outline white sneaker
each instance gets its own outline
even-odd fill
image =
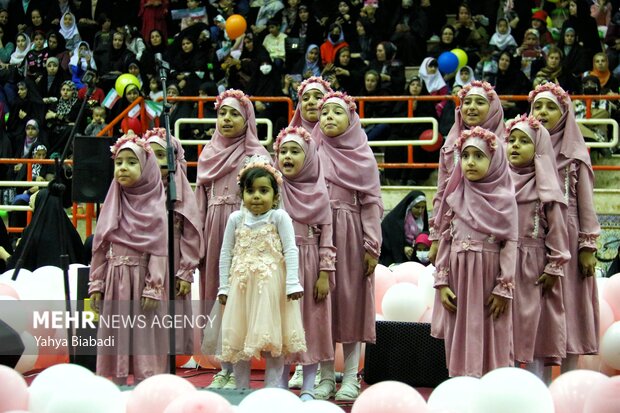
[[[206,388],[211,389],[222,389],[228,382],[231,375],[231,373],[227,371],[219,371],[214,377],[212,383]]]
[[[237,388],[236,383],[236,379],[234,373],[230,373],[228,379],[226,383],[222,388],[222,389],[229,390],[233,390]]]
[[[291,389],[301,389],[303,382],[303,366],[301,365],[297,365],[295,369],[295,371],[292,377],[289,381],[287,386]]]
[[[318,386],[321,380],[321,373],[320,366],[317,370],[317,371],[315,379],[315,383],[314,385],[315,387]]]

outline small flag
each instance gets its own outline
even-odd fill
[[[155,102],[151,100],[145,100],[147,116],[151,119],[153,119],[160,116],[163,111],[163,102]]]
[[[139,114],[141,108],[142,107],[138,104],[133,107],[132,107],[128,113],[128,117],[133,118],[137,117]]]
[[[114,88],[112,88],[108,93],[102,102],[103,106],[109,109],[111,109],[114,105],[120,98],[120,97]]]

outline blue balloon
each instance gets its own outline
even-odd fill
[[[453,72],[457,69],[459,62],[458,57],[453,53],[448,51],[444,52],[439,56],[438,61],[439,70],[444,74]]]

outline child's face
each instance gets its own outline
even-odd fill
[[[540,121],[547,130],[551,130],[559,121],[562,115],[561,111],[557,104],[549,99],[545,98],[540,98],[534,102],[532,113],[533,116]]]
[[[472,146],[467,146],[461,153],[461,166],[464,177],[470,181],[478,181],[484,178],[488,171],[490,164],[490,159],[485,154],[485,153],[476,147]]]
[[[332,103],[324,105],[322,108],[319,121],[321,130],[327,137],[335,137],[340,135],[346,131],[349,125],[349,119],[347,111],[343,107],[338,104]]]
[[[56,36],[54,35],[50,35],[48,39],[48,47],[50,50],[54,50],[56,49],[58,45],[58,41]]]
[[[278,165],[283,175],[288,178],[295,178],[301,170],[305,161],[305,153],[302,148],[297,142],[289,141],[280,146],[277,156],[278,156]]]
[[[123,187],[131,187],[135,185],[141,176],[141,166],[138,158],[134,152],[128,149],[124,149],[119,152],[114,160],[114,176],[116,181]]]
[[[498,23],[498,32],[501,34],[506,34],[508,31],[508,25],[506,21],[504,20],[500,20]]]
[[[139,90],[134,84],[133,87],[129,87],[125,92],[125,94],[127,101],[131,103],[132,102],[136,100],[139,96]]]
[[[318,107],[317,107],[319,100],[323,98],[323,93],[317,89],[311,89],[302,94],[301,109],[301,114],[304,119],[310,122],[317,122],[319,119]]]
[[[105,116],[105,112],[102,110],[98,109],[93,111],[93,123],[100,125],[104,123]]]
[[[419,243],[415,245],[416,251],[429,251],[429,247],[425,244],[421,243]]]
[[[37,137],[39,132],[38,129],[31,125],[27,125],[25,129],[26,133],[26,136],[30,139],[36,138]]]
[[[427,74],[432,75],[436,74],[438,71],[438,66],[434,66],[427,65]]]
[[[188,53],[190,53],[193,49],[193,43],[188,39],[183,39],[181,45],[183,52]]]
[[[420,82],[418,81],[412,81],[409,86],[409,91],[412,96],[418,96],[420,95],[422,90],[422,86]]]
[[[63,18],[63,22],[66,27],[70,27],[72,26],[74,22],[73,18],[71,14],[65,14]]]
[[[346,50],[343,50],[339,55],[339,62],[341,66],[346,66],[349,64],[351,57],[350,51]]]
[[[461,70],[459,74],[460,74],[460,79],[464,82],[465,82],[469,81],[470,77],[470,74],[468,70]]]
[[[547,66],[553,69],[555,69],[559,67],[561,62],[561,57],[559,53],[550,53],[547,57]]]
[[[279,32],[279,27],[275,25],[268,25],[268,29],[269,33],[273,36],[278,36]]]
[[[162,178],[166,178],[168,174],[167,163],[167,156],[166,149],[159,144],[152,142],[150,145],[155,155],[157,161],[160,167]]]
[[[524,43],[526,46],[531,47],[535,46],[537,42],[537,37],[533,34],[528,34],[525,38]]]
[[[378,79],[376,75],[372,74],[367,74],[365,77],[365,85],[366,91],[371,92],[375,91],[377,87]]]
[[[272,186],[271,180],[267,177],[258,177],[248,187],[243,188],[243,201],[245,208],[249,210],[253,214],[257,216],[265,213],[272,209],[276,200],[275,192]]]
[[[246,122],[240,112],[229,106],[224,105],[218,109],[217,118],[217,128],[224,137],[229,138],[234,138],[239,136],[246,130]]]
[[[410,210],[414,218],[418,218],[423,215],[425,210],[426,210],[426,201],[421,201],[416,204],[413,205]]]
[[[52,61],[48,61],[46,64],[46,69],[49,76],[54,76],[57,74],[58,70],[58,65],[57,63]]]
[[[133,64],[128,67],[128,73],[133,75],[137,77],[138,76],[140,75],[140,69],[137,65]]]
[[[506,148],[507,158],[512,165],[516,167],[521,167],[530,165],[534,158],[535,152],[535,146],[529,136],[524,132],[518,129],[514,129],[510,134]]]
[[[35,151],[33,155],[33,159],[45,159],[47,155],[47,151],[42,149]]]
[[[22,35],[18,35],[16,39],[16,45],[19,50],[23,50],[26,48],[27,44],[26,38]]]
[[[533,19],[531,22],[531,27],[535,29],[539,29],[542,25],[542,22],[537,19]]]
[[[85,55],[88,50],[87,46],[86,45],[82,43],[83,44],[80,44],[78,51],[80,56],[85,56]]]
[[[159,85],[156,79],[154,78],[149,81],[149,87],[150,91],[155,92],[157,92],[159,89]]]
[[[465,97],[463,101],[461,111],[464,123],[471,127],[481,125],[487,118],[490,107],[489,102],[483,97],[479,95],[473,95],[473,94]]]
[[[316,62],[318,60],[319,54],[319,49],[315,47],[310,50],[307,55],[307,59],[312,62]]]

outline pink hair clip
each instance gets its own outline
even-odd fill
[[[277,137],[275,142],[273,146],[274,150],[277,152],[282,141],[287,135],[296,135],[301,137],[305,142],[309,142],[311,139],[310,133],[306,131],[303,127],[294,127],[290,126],[281,130]]]
[[[237,184],[239,184],[244,173],[248,170],[254,168],[260,168],[265,170],[273,176],[279,186],[283,184],[282,174],[277,170],[270,164],[268,159],[263,156],[259,155],[253,155],[246,159],[245,165],[240,171],[237,177]]]
[[[529,127],[537,131],[542,125],[539,120],[534,117],[530,115],[522,114],[507,122],[506,127],[506,134],[509,135],[516,125],[520,123],[527,123]],[[507,140],[508,136],[507,135],[506,140]]]
[[[484,89],[489,102],[494,100],[496,94],[492,92],[494,92],[494,87],[489,83],[485,81],[476,80],[472,80],[469,84],[465,85],[458,93],[459,99],[463,100],[468,93],[474,88],[478,87]]]
[[[477,126],[471,129],[463,131],[459,137],[457,141],[457,146],[461,151],[464,144],[468,139],[473,138],[478,138],[484,140],[487,144],[489,148],[491,153],[493,153],[497,147],[497,136],[490,131],[479,126]]]
[[[216,98],[215,107],[216,111],[221,105],[223,101],[227,98],[233,98],[238,100],[242,106],[247,107],[250,103],[247,95],[243,91],[235,89],[229,89],[219,94]]]
[[[297,90],[298,96],[301,97],[305,89],[309,84],[313,83],[317,83],[322,85],[327,92],[333,91],[332,90],[331,85],[329,82],[322,78],[317,76],[313,76],[309,78],[304,80],[300,85]]]
[[[318,105],[318,110],[320,111],[327,100],[335,98],[343,100],[350,111],[356,111],[357,107],[354,98],[345,93],[341,92],[333,92],[333,91],[324,95]]]
[[[568,107],[571,101],[568,94],[563,88],[556,84],[551,82],[546,82],[548,83],[541,84],[529,93],[528,98],[528,102],[533,102],[535,98],[539,93],[547,91],[552,93],[558,100],[563,106]]]
[[[152,150],[146,139],[140,137],[131,131],[124,135],[115,142],[115,144],[110,147],[111,152],[114,159],[122,146],[128,143],[134,143],[140,147],[148,154],[152,153]]]

